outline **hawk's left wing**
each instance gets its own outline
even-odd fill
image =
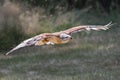
[[[111,21],[110,23],[109,23],[106,25],[86,25],[74,27],[63,31],[61,31],[67,34],[70,34],[78,32],[85,30],[91,31],[89,30],[95,30],[99,31],[102,30],[106,30],[110,28],[110,26],[114,25],[112,23]]]

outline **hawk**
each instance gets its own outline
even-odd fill
[[[23,47],[32,46],[34,45],[35,46],[49,45],[60,44],[64,44],[69,42],[69,40],[70,42],[72,38],[71,34],[85,30],[89,31],[92,30],[100,31],[101,30],[106,30],[110,28],[110,26],[114,25],[112,23],[111,21],[110,23],[109,23],[106,25],[84,25],[73,27],[63,31],[51,33],[46,33],[40,34],[38,35],[23,41],[24,42],[22,42],[14,48],[5,54],[6,55],[7,55],[16,50]]]

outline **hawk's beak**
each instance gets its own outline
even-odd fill
[[[22,42],[22,43],[17,46],[5,54],[6,55],[7,55],[14,51],[23,47],[24,47],[28,46],[26,44]]]

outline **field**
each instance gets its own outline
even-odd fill
[[[51,32],[63,30],[69,27],[70,26],[84,24],[106,24],[111,21],[113,21],[113,23],[118,23],[114,25],[108,30],[106,31],[94,31],[88,32],[84,31],[79,33],[73,34],[73,39],[70,43],[62,45],[53,45],[37,47],[29,47],[20,49],[12,53],[11,55],[7,56],[3,55],[8,51],[4,51],[0,52],[0,80],[120,80],[120,30],[119,21],[120,17],[118,11],[111,12],[109,16],[98,14],[97,12],[95,15],[94,11],[88,12],[83,13],[76,11],[76,13],[71,13],[63,14],[62,16],[58,16],[58,20],[56,20],[56,24],[59,23],[58,25],[54,25],[54,23],[48,21],[50,21],[50,20],[46,18],[45,20],[41,21],[41,26],[45,26],[42,28],[43,32],[47,32],[47,31]],[[66,20],[69,16],[70,20]],[[61,25],[60,23],[65,23]],[[73,17],[70,16],[72,15]],[[45,23],[47,24],[42,24]]]
[[[36,47],[32,47],[21,49],[15,52],[9,56],[0,55],[0,80],[97,80],[119,80],[120,78],[120,51],[119,49],[120,41],[116,39],[120,36],[118,34],[114,35],[111,34],[111,31],[104,32],[103,30],[103,33],[99,32],[96,33],[98,34],[86,35],[86,37],[79,37],[79,35],[75,36],[74,37],[73,41],[71,41],[71,43],[63,45],[48,46]]]

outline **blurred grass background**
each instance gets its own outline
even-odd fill
[[[0,3],[0,80],[97,80],[119,80],[120,78],[120,32],[120,23],[119,21],[120,17],[119,0],[62,0],[21,0],[1,0]],[[62,45],[47,46],[35,47],[29,47],[20,49],[14,52],[9,56],[3,56],[6,52],[14,47],[18,44],[23,40],[38,34],[46,32],[54,32],[64,30],[74,26],[83,25],[99,25],[97,24],[103,25],[108,23],[111,21],[116,24],[106,31],[90,31],[92,32],[83,31],[79,33],[73,34],[73,39],[70,43]]]

